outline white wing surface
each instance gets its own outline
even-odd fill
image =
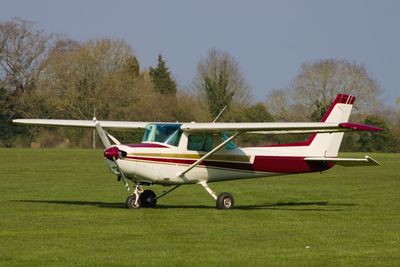
[[[375,127],[361,124],[332,122],[271,122],[267,123],[186,123],[182,124],[181,128],[184,132],[197,133],[211,133],[230,132],[251,133],[274,134],[306,133],[318,133],[341,132],[356,130],[367,131],[377,131],[382,129]]]
[[[70,120],[48,119],[15,119],[12,123],[21,124],[25,124],[37,126],[57,126],[70,127],[91,128],[95,128],[95,124],[93,120]],[[106,128],[121,129],[136,130],[140,130],[146,128],[144,127],[150,123],[148,122],[141,122],[119,121],[99,121],[102,127]]]
[[[338,123],[331,123],[311,122],[307,123],[295,122],[278,123],[272,122],[267,123],[186,123],[182,124],[181,129],[186,132],[239,132],[275,131],[309,130],[330,130],[339,128]]]
[[[192,133],[220,133],[224,132],[233,133],[250,133],[273,134],[311,133],[320,133],[341,132],[355,130],[361,130],[376,131],[382,129],[367,125],[349,123],[307,122],[271,122],[267,123],[183,123],[181,126],[182,131]],[[37,126],[57,126],[70,127],[95,128],[95,124],[93,120],[70,120],[48,119],[16,119],[12,121],[17,124],[25,124]],[[99,121],[102,127],[123,130],[143,130],[148,124],[153,122],[114,121]],[[173,124],[175,123],[168,122],[168,124]]]

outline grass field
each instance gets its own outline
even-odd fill
[[[232,210],[216,210],[214,202],[201,186],[195,185],[182,187],[159,201],[157,209],[127,210],[123,204],[127,195],[122,184],[115,181],[115,177],[105,168],[101,150],[72,150],[0,149],[0,266],[400,266],[400,154],[370,154],[382,163],[382,167],[350,168],[337,167],[322,174],[311,174],[239,181],[210,184],[216,192],[227,191],[234,195],[236,208]],[[158,193],[166,188],[155,186],[151,188]],[[361,156],[361,154],[345,154],[345,156]]]

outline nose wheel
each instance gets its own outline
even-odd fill
[[[141,207],[146,208],[152,208],[156,207],[157,199],[156,194],[151,190],[143,190],[142,185],[138,184],[137,184],[134,191],[132,195],[129,196],[126,200],[126,204],[127,208],[132,209],[136,209]]]
[[[136,195],[130,195],[126,200],[126,204],[127,208],[132,209],[136,209],[140,208],[140,199],[137,199]]]

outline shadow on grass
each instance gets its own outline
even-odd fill
[[[235,205],[234,210],[276,210],[299,211],[342,211],[346,210],[342,207],[347,207],[356,206],[356,204],[350,203],[342,203],[338,204],[330,203],[327,201],[320,201],[316,202],[285,202],[271,203],[251,205]],[[201,208],[208,209],[215,209],[215,206],[209,206],[179,205],[157,205],[157,208],[162,209],[197,209]]]
[[[344,211],[343,207],[347,207],[356,206],[356,204],[350,203],[342,203],[338,204],[330,203],[327,201],[319,201],[315,202],[285,202],[271,203],[251,205],[238,205],[233,208],[239,210],[276,210],[299,211]],[[37,203],[44,203],[66,205],[88,206],[92,206],[104,208],[126,209],[125,203],[94,202],[96,201],[80,201],[58,200],[12,200],[12,202]],[[167,205],[159,204],[156,209],[215,209],[215,206],[211,205]]]
[[[34,203],[41,203],[54,204],[67,205],[88,206],[92,206],[104,208],[126,208],[125,204],[123,203],[113,203],[105,202],[85,201],[79,201],[59,200],[12,200],[12,202]]]
[[[341,211],[346,210],[342,207],[347,207],[356,206],[356,204],[350,203],[340,203],[336,204],[334,203],[330,203],[327,201],[318,201],[316,202],[286,202],[270,203],[258,205],[248,205],[236,206],[235,209],[248,210],[260,209],[277,210],[300,211]]]

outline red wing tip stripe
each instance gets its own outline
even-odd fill
[[[363,131],[381,131],[385,129],[381,128],[364,124],[350,123],[340,123],[339,126],[340,127],[354,130]]]

